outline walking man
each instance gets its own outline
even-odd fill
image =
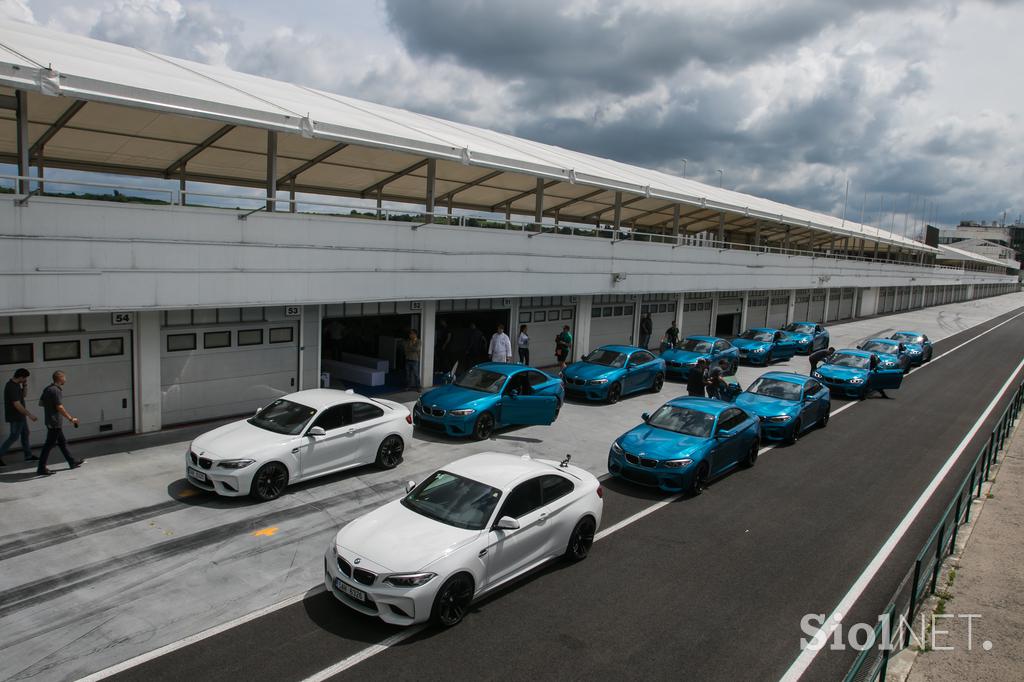
[[[665,340],[669,348],[675,348],[678,343],[680,332],[674,320],[665,334]]]
[[[76,460],[69,453],[62,427],[62,419],[67,419],[77,428],[79,419],[70,415],[64,406],[62,388],[66,381],[65,373],[58,370],[52,374],[53,383],[44,390],[39,403],[44,409],[44,422],[47,429],[46,441],[40,454],[37,470],[37,475],[51,475],[56,473],[46,467],[49,454],[54,446],[58,447],[71,469],[81,466],[86,460]]]
[[[700,358],[691,368],[687,374],[687,391],[689,396],[694,397],[704,397],[707,380],[707,374],[706,370],[707,362],[704,358]]]
[[[573,339],[569,325],[564,325],[562,331],[557,335],[555,340],[556,344],[555,353],[556,358],[559,364],[559,370],[564,370],[566,367],[566,360],[571,350]]]
[[[418,337],[418,333],[413,329],[408,332],[407,338],[403,343],[403,351],[405,358],[406,382],[405,390],[415,390],[419,392],[421,387],[420,378],[420,370],[421,342]]]
[[[649,349],[649,344],[653,329],[653,324],[650,313],[648,312],[643,315],[640,321],[639,332],[639,341],[638,346],[646,350]]]
[[[810,354],[808,358],[810,365],[810,374],[813,374],[816,370],[819,364],[826,363],[827,359],[833,355],[835,351],[834,347],[829,347],[825,349],[821,349]]]
[[[519,334],[517,340],[518,354],[520,363],[527,366],[530,364],[529,359],[529,337],[526,324],[522,324],[519,330]]]
[[[512,351],[510,337],[504,333],[504,326],[498,323],[496,332],[491,337],[488,350],[488,354],[492,362],[497,362],[508,363],[512,361]]]
[[[29,435],[28,420],[35,422],[37,418],[27,410],[25,403],[25,396],[27,388],[27,382],[30,372],[26,369],[20,368],[15,371],[13,378],[8,381],[4,389],[4,402],[5,420],[8,424],[9,434],[7,438],[0,447],[0,467],[4,466],[2,458],[8,451],[11,445],[20,439],[24,460],[29,461],[39,459],[31,454]]]

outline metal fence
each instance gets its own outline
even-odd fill
[[[885,609],[869,643],[860,653],[845,678],[843,682],[867,682],[884,681],[890,655],[910,645],[914,618],[927,596],[936,593],[944,560],[954,551],[960,526],[970,521],[971,501],[981,496],[983,482],[989,480],[991,469],[1008,440],[1015,422],[1024,406],[1024,381],[1016,390],[985,443],[978,453],[970,469],[945,509],[938,523],[917,555],[915,562],[908,570]],[[901,623],[909,624],[910,628],[900,627]]]

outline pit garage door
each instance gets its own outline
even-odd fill
[[[571,333],[575,336],[576,324],[576,298],[568,296],[556,296],[552,297],[525,297],[521,299],[518,316],[518,323],[509,334],[515,346],[518,342],[519,325],[527,324],[527,332],[530,338],[530,365],[536,367],[549,367],[557,364],[554,352],[555,346],[555,337],[561,332],[564,325],[569,325]],[[518,362],[518,354],[514,352],[514,358]]]
[[[767,315],[768,313],[769,297],[765,294],[758,294],[756,295],[751,295],[748,299],[746,325],[747,329],[762,327],[766,326]]]
[[[812,291],[808,312],[808,316],[802,319],[819,323],[824,320],[825,312],[825,290]]]
[[[633,344],[633,331],[635,303],[626,301],[624,296],[618,295],[613,295],[595,297],[595,301],[592,306],[591,318],[590,349],[611,344]]]
[[[169,311],[166,315],[167,324],[161,331],[161,369],[162,417],[164,425],[246,414],[281,396],[297,390],[299,348],[297,320],[285,318],[281,309],[268,309],[265,315],[263,309],[241,309],[241,320],[234,322],[225,321],[235,317],[235,309],[183,311]],[[191,313],[197,313],[188,325],[177,325]],[[217,315],[217,322],[197,323],[209,319],[211,312]]]
[[[789,299],[787,295],[775,294],[770,297],[770,305],[766,327],[773,328],[780,328],[786,324],[788,309]]]
[[[795,296],[795,303],[793,315],[793,321],[809,321],[810,296],[811,292],[808,290],[798,290]]]
[[[681,337],[696,335],[709,335],[711,327],[712,302],[710,298],[705,300],[685,300],[682,320]]]
[[[911,307],[916,309],[922,307],[923,303],[923,287],[914,287],[912,292]]]
[[[642,296],[641,315],[650,311],[652,323],[652,330],[650,346],[655,349],[659,348],[661,339],[665,332],[675,321],[678,295],[666,294],[653,294]]]
[[[828,304],[826,317],[824,321],[827,322],[839,319],[839,314],[842,290],[838,289],[830,289],[828,296]]]
[[[41,419],[42,409],[37,407],[38,398],[56,370],[65,372],[67,379],[63,392],[68,411],[82,421],[77,429],[67,428],[64,434],[71,440],[133,431],[132,332],[112,323],[113,316],[105,314],[61,315],[0,318],[0,371],[10,377],[15,369],[23,367],[31,372],[26,397],[28,408]],[[40,445],[45,439],[46,431],[39,420],[30,429],[32,445]]]
[[[852,288],[846,288],[842,290],[842,299],[841,299],[839,315],[837,319],[851,319],[853,316],[854,306],[856,295],[856,290]]]
[[[880,295],[881,299],[879,309],[879,313],[885,314],[886,313],[890,313],[894,310],[895,300],[895,288],[887,287],[881,290]]]
[[[935,301],[935,295],[936,291],[935,287],[926,287],[924,294],[924,305],[927,307],[934,305]]]
[[[898,310],[908,310],[911,306],[911,301],[912,289],[909,287],[902,287],[898,289],[899,293],[899,303]]]

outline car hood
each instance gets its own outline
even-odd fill
[[[758,395],[743,391],[735,400],[735,404],[758,416],[776,416],[785,414],[792,415],[800,405],[798,402],[791,401],[765,396]]]
[[[623,449],[632,454],[661,459],[670,459],[692,455],[703,448],[708,441],[704,438],[680,434],[644,424],[634,428],[621,437],[618,442]]]
[[[831,365],[822,365],[817,368],[817,372],[827,379],[835,379],[848,380],[855,377],[866,379],[868,374],[868,370],[858,368],[846,367]]]
[[[923,352],[923,345],[915,343],[905,343],[904,347],[907,353],[914,352],[919,353]]]
[[[734,346],[741,349],[751,351],[760,349],[761,350],[766,350],[771,346],[771,342],[757,341],[758,340],[737,338],[730,341]]]
[[[786,332],[789,339],[793,340],[794,342],[802,344],[812,341],[812,335],[802,333]]]
[[[582,379],[589,380],[601,378],[611,378],[619,369],[606,366],[594,363],[582,362],[576,362],[566,368],[563,373],[566,378]]]
[[[692,351],[688,351],[679,349],[668,349],[661,354],[661,358],[667,361],[677,362],[683,364],[694,364],[698,359],[702,358],[707,359],[711,357],[709,353],[700,353]]]
[[[337,533],[335,541],[338,548],[344,550],[345,555],[353,554],[376,564],[390,572],[411,572],[425,569],[432,563],[448,555],[479,536],[481,531],[457,528],[426,517],[404,507],[399,499],[364,515],[347,524]]]
[[[214,459],[230,459],[244,457],[250,457],[274,450],[294,440],[298,436],[276,433],[251,425],[244,419],[223,426],[203,434],[193,440],[191,446],[193,452]]]
[[[435,406],[447,410],[464,408],[482,400],[499,397],[498,395],[452,385],[447,385],[427,392],[421,396],[420,402],[425,406]]]

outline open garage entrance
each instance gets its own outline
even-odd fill
[[[515,330],[510,329],[510,317],[511,299],[449,299],[439,301],[435,321],[434,384],[442,382],[445,373],[454,370],[460,374],[476,364],[489,360],[488,349],[491,336],[495,333],[500,323],[515,344]]]
[[[563,326],[568,326],[575,340],[576,328],[576,296],[553,296],[551,297],[524,297],[519,300],[518,323],[510,336],[515,346],[521,325],[526,324],[529,338],[529,366],[541,368],[550,368],[557,365],[555,353],[555,339],[563,330]],[[518,352],[514,360],[519,361]]]
[[[719,299],[717,309],[714,327],[714,335],[718,337],[731,338],[739,334],[740,330],[742,304],[743,302],[741,296],[725,295]]]
[[[361,393],[370,395],[397,391],[405,387],[405,358],[403,342],[407,339],[410,329],[420,333],[420,314],[412,310],[410,302],[333,304],[326,306],[321,326],[322,334],[321,357],[321,384],[337,388],[352,388]]]

